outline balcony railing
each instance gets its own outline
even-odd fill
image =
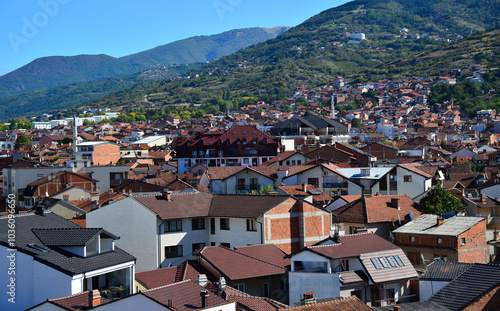
[[[261,186],[259,185],[236,185],[235,188],[236,191],[247,191],[260,190],[261,188]]]
[[[347,188],[348,186],[348,182],[346,181],[344,182],[337,182],[335,183],[331,182],[327,182],[323,183],[323,188]]]

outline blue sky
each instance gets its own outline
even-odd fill
[[[50,56],[69,56],[83,54],[105,54],[116,57],[124,56],[182,39],[198,35],[210,35],[238,28],[257,27],[295,26],[326,9],[341,5],[348,0],[315,0],[311,1],[297,0],[195,0],[188,1],[158,0],[135,1],[122,0],[1,0],[0,8],[0,75],[25,65],[39,57]]]

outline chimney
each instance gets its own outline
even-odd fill
[[[400,311],[401,310],[401,306],[398,306],[394,305],[393,307],[393,311]]]
[[[100,290],[95,289],[91,291],[89,291],[88,298],[88,302],[89,308],[92,308],[101,304],[101,297],[99,291]]]
[[[313,304],[316,303],[317,300],[315,296],[316,294],[316,292],[306,292],[308,293],[304,293],[303,298],[301,301],[303,305]]]
[[[500,236],[499,232],[495,230],[493,233],[493,239],[495,240],[499,240]]]
[[[164,189],[161,193],[163,198],[168,201],[172,201],[172,196],[171,191],[170,191],[166,189]]]
[[[112,194],[113,193],[113,189],[111,188],[109,189],[108,190],[108,194]]]
[[[99,199],[99,191],[92,191],[91,190],[90,195],[91,202],[95,202],[97,201],[98,203]]]
[[[466,197],[465,188],[462,188],[462,197]]]
[[[302,183],[302,188],[304,192],[307,192],[307,183]]]
[[[391,204],[395,206],[398,210],[402,210],[401,209],[399,205],[400,198],[393,198],[395,197],[391,198]]]
[[[443,224],[444,222],[444,218],[442,216],[438,216],[437,219],[437,226],[439,226]]]
[[[208,281],[207,276],[204,274],[200,274],[199,276],[198,274],[196,281],[200,286],[205,287],[207,285]]]
[[[202,303],[202,308],[206,308],[207,306],[207,302],[209,294],[208,290],[206,289],[202,289],[200,292],[201,299]]]
[[[483,204],[486,204],[486,196],[483,194],[480,195],[481,201]]]
[[[167,307],[171,309],[173,308],[173,300],[172,299],[168,299],[167,303]]]

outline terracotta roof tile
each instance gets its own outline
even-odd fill
[[[289,308],[284,310],[296,310],[319,311],[369,311],[373,310],[355,296],[345,298],[341,298],[328,301],[294,307]]]
[[[262,244],[260,245],[253,245],[249,246],[237,247],[236,250],[244,254],[258,259],[263,260],[278,266],[286,268],[286,267],[290,266],[290,258],[285,258],[288,254],[284,252],[279,248],[273,244]]]
[[[48,299],[48,301],[59,306],[68,310],[80,311],[83,310],[92,309],[89,305],[89,291],[85,291],[80,293],[68,296],[57,298],[52,299]],[[110,302],[107,298],[101,297],[101,301],[100,305]]]
[[[286,273],[286,269],[256,258],[249,256],[237,251],[221,246],[215,246],[211,247],[205,247],[196,254],[202,257],[218,270],[228,279],[233,281],[238,280],[263,276],[278,275]]]

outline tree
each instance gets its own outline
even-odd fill
[[[420,205],[425,213],[432,214],[441,214],[447,212],[465,209],[465,205],[458,199],[456,198],[439,184],[426,193],[425,197],[420,200]]]
[[[31,145],[32,141],[31,140],[28,136],[24,135],[21,135],[17,137],[15,144],[15,148],[17,149],[23,146]]]
[[[298,97],[295,101],[296,106],[308,106],[308,102],[307,102],[306,98],[302,97]]]
[[[362,128],[360,119],[358,118],[354,118],[351,120],[351,124],[353,127],[361,129]]]

